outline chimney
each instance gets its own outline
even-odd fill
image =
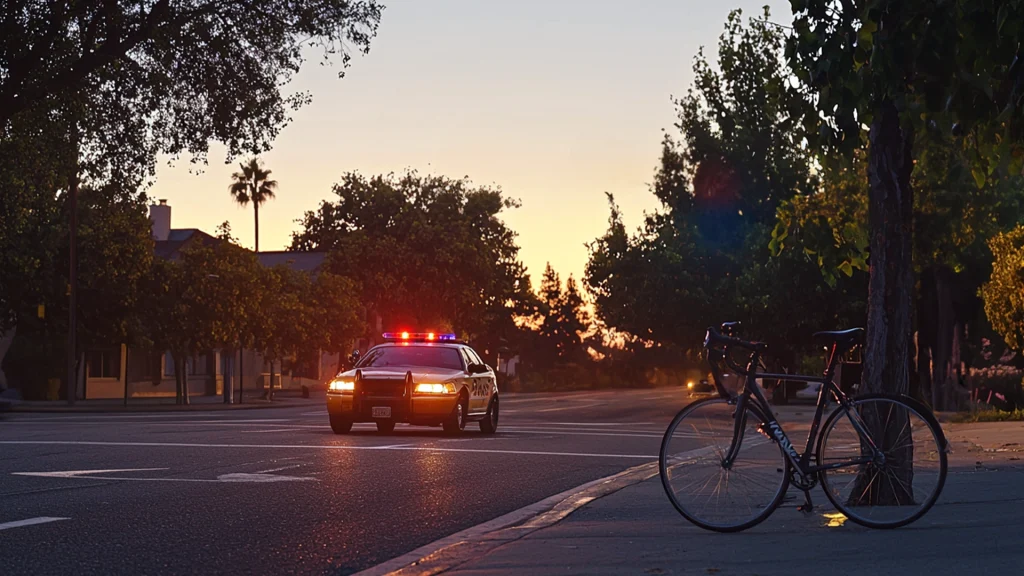
[[[158,204],[151,204],[150,207],[149,217],[152,225],[152,236],[155,241],[168,241],[171,227],[171,208],[167,203],[167,199],[160,199]]]

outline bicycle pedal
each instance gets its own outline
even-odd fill
[[[802,513],[809,514],[813,513],[814,505],[811,499],[809,492],[804,492],[805,502],[796,508]]]

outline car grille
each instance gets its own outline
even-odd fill
[[[405,388],[405,380],[383,379],[363,379],[360,383],[361,394],[366,396],[381,397],[403,397]]]

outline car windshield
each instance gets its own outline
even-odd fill
[[[426,345],[419,346],[388,346],[372,349],[356,366],[360,368],[377,367],[425,367],[458,370],[463,368],[457,348]]]

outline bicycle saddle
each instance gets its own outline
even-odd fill
[[[847,347],[862,342],[865,330],[862,328],[853,328],[840,331],[822,331],[813,334],[813,338],[831,341],[842,347]]]

